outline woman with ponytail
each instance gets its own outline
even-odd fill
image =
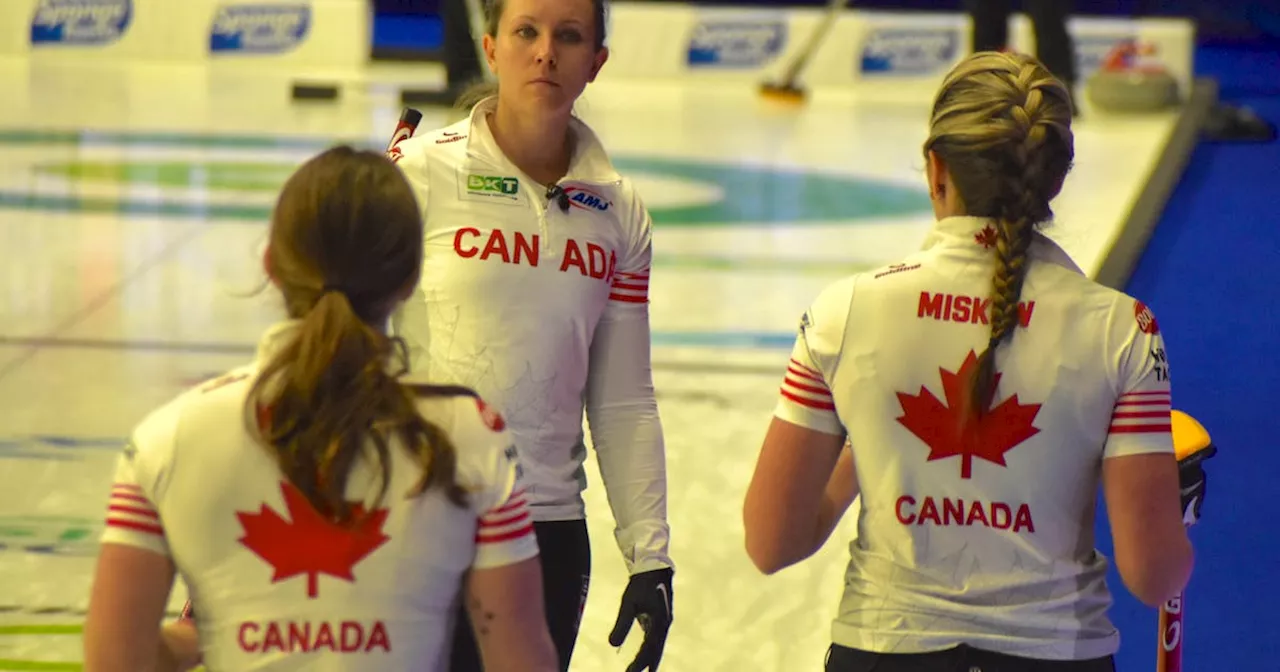
[[[1193,560],[1179,505],[1179,470],[1173,454],[1168,360],[1157,322],[1141,301],[1087,279],[1058,245],[1041,233],[1074,159],[1070,94],[1039,62],[1025,55],[988,52],[969,57],[948,73],[935,100],[924,150],[931,200],[938,221],[919,252],[893,265],[840,280],[824,290],[805,313],[744,507],[747,552],[760,570],[769,574],[805,559],[823,545],[856,497],[862,501],[826,667],[829,672],[943,670],[1095,672],[1112,670],[1120,636],[1108,618],[1107,559],[1094,549],[1095,502],[1100,489],[1106,499],[1119,573],[1133,595],[1156,606],[1185,586]]]
[[[186,392],[140,422],[117,466],[85,630],[86,670],[181,669],[202,658],[209,669],[261,670],[445,669],[457,602],[467,605],[487,670],[554,670],[556,657],[543,614],[538,550],[524,497],[516,488],[519,466],[501,417],[468,389],[407,381],[405,348],[386,329],[390,314],[416,287],[423,253],[423,225],[412,191],[400,172],[381,154],[336,147],[306,162],[284,185],[272,219],[265,265],[272,284],[281,293],[287,318],[264,334],[254,362]],[[157,632],[175,576],[180,574],[189,589],[194,618]]]

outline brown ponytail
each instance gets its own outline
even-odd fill
[[[1027,255],[1035,228],[1052,218],[1051,202],[1075,158],[1071,129],[1071,99],[1065,87],[1034,58],[1021,54],[985,52],[970,56],[948,75],[934,104],[931,134],[924,151],[933,151],[944,161],[968,215],[991,218],[996,233],[989,341],[978,357],[963,417],[985,414],[994,398],[995,348],[1012,336],[1019,321],[1019,302],[1028,264]]]
[[[274,455],[286,477],[323,516],[350,523],[353,511],[345,496],[348,477],[360,458],[376,457],[381,481],[372,508],[384,499],[390,478],[390,442],[395,439],[416,458],[424,472],[412,495],[440,486],[457,505],[466,502],[456,479],[456,452],[444,432],[420,416],[413,393],[398,381],[408,366],[404,346],[372,325],[383,325],[399,297],[416,282],[422,253],[422,222],[412,193],[400,172],[379,153],[336,147],[307,162],[286,183],[274,212],[267,260],[273,282],[281,289],[289,316],[300,321],[261,372],[246,401],[246,419],[252,431]]]

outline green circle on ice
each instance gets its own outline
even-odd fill
[[[280,186],[305,157],[329,146],[324,140],[273,140],[269,138],[143,133],[73,133],[9,131],[0,133],[0,145],[90,145],[101,158],[37,161],[29,169],[38,177],[15,192],[0,187],[0,208],[227,219],[259,223],[266,220]],[[823,172],[796,167],[759,166],[733,162],[618,155],[614,160],[618,170],[634,180],[656,224],[661,227],[798,226],[809,224],[855,224],[862,220],[890,220],[923,216],[931,212],[925,189],[889,180]],[[132,148],[145,147],[144,158],[129,158]]]

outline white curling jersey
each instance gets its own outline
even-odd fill
[[[445,432],[457,451],[457,481],[468,490],[468,507],[458,507],[437,489],[412,498],[407,495],[421,478],[419,462],[393,441],[389,485],[380,507],[367,509],[377,491],[378,464],[374,458],[358,463],[348,482],[348,498],[369,514],[355,530],[340,528],[319,515],[298,490],[285,480],[272,455],[250,436],[243,421],[246,396],[267,356],[281,346],[293,323],[285,322],[265,334],[256,362],[189,391],[149,415],[136,429],[118,466],[110,496],[103,542],[132,545],[171,557],[189,590],[206,667],[212,670],[446,670],[462,577],[468,570],[516,563],[537,555],[538,550],[524,496],[514,489],[518,467],[502,418],[475,396],[448,390],[421,390],[420,413]]]
[[[416,373],[431,381],[471,387],[503,413],[519,451],[525,487],[535,521],[583,519],[584,515],[585,461],[584,410],[618,527],[617,539],[630,570],[638,572],[671,565],[667,552],[664,446],[651,377],[648,295],[652,222],[631,182],[617,173],[592,130],[575,118],[569,128],[576,142],[567,175],[556,185],[539,185],[504,157],[487,124],[497,99],[479,102],[467,120],[402,141],[389,152],[414,189],[425,221],[425,256],[418,290],[393,316],[394,331],[408,343]]]
[[[776,411],[777,417],[819,431],[850,436],[861,496],[857,539],[851,543],[844,595],[833,628],[834,643],[884,653],[912,653],[949,648],[961,643],[1014,655],[1051,659],[1086,659],[1115,653],[1119,636],[1107,617],[1106,559],[1094,550],[1095,505],[1103,459],[1147,453],[1172,453],[1169,368],[1156,320],[1141,302],[1087,279],[1054,242],[1036,233],[1013,336],[997,348],[995,400],[983,422],[960,433],[956,418],[968,389],[963,381],[990,338],[989,300],[996,232],[983,219],[958,217],[941,220],[927,237],[924,249],[900,263],[838,281],[823,291],[803,318]]]

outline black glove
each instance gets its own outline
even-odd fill
[[[1189,527],[1198,522],[1205,493],[1207,476],[1203,468],[1203,462],[1216,454],[1217,450],[1212,443],[1204,448],[1180,460],[1178,464],[1179,471],[1181,502],[1184,524]]]
[[[638,620],[645,634],[643,643],[634,661],[626,668],[626,672],[638,672],[642,670],[657,672],[663,653],[668,632],[673,620],[673,592],[672,587],[673,569],[665,568],[636,574],[631,577],[622,597],[618,618],[608,640],[612,646],[619,647],[624,643],[634,620]]]

